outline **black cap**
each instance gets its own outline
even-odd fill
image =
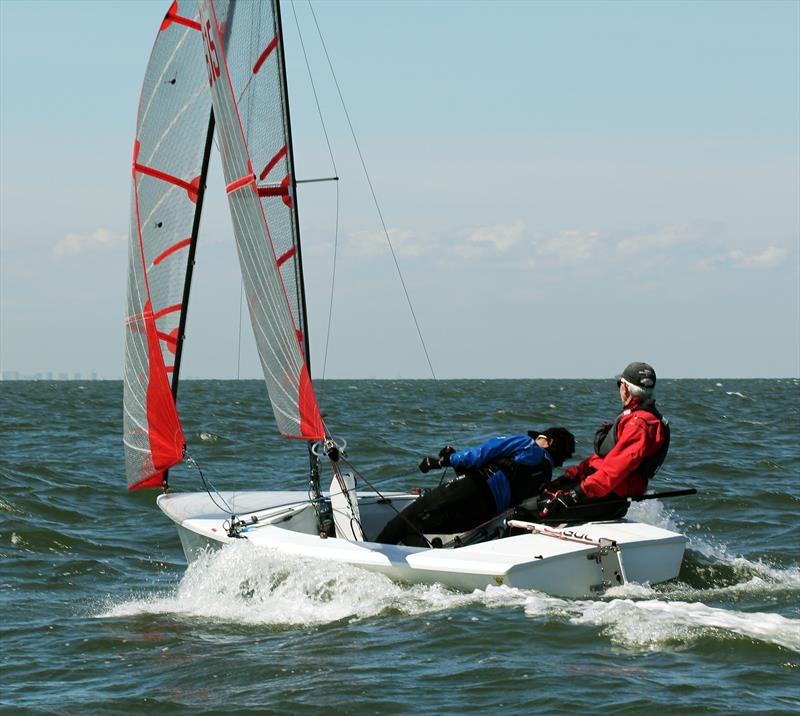
[[[541,435],[545,436],[552,442],[548,449],[552,457],[556,467],[560,467],[564,461],[570,458],[575,450],[575,440],[574,435],[563,427],[551,427],[542,431],[529,431],[528,435],[534,439]]]
[[[643,362],[633,362],[628,365],[621,374],[617,376],[617,380],[623,379],[629,383],[646,390],[653,390],[656,384],[656,373],[652,366]]]

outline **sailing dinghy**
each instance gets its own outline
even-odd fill
[[[228,2],[224,0],[174,0],[161,23],[143,83],[133,155],[124,391],[124,440],[128,488],[165,487],[168,469],[185,458],[185,440],[176,406],[185,323],[211,147],[217,137],[246,299],[263,373],[277,425],[283,436],[308,442],[311,490],[161,494],[157,505],[176,525],[188,561],[208,548],[242,540],[283,553],[359,566],[407,582],[438,583],[465,591],[501,584],[566,596],[584,596],[627,581],[657,583],[676,577],[684,554],[685,536],[650,525],[624,520],[558,526],[502,520],[467,535],[427,535],[440,549],[385,545],[370,541],[396,513],[417,498],[414,494],[356,491],[356,470],[347,468],[322,418],[311,378],[296,187],[279,2]],[[320,490],[321,472],[331,469],[331,490]]]

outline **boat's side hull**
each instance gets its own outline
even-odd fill
[[[239,531],[239,537],[230,537],[223,525],[229,516],[199,511],[190,502],[169,504],[169,498],[159,498],[159,506],[175,521],[187,559],[191,561],[204,551],[241,539],[285,554],[353,565],[383,574],[395,580],[413,583],[440,583],[455,589],[469,590],[502,584],[569,597],[587,596],[625,581],[658,583],[678,576],[686,541],[682,535],[645,524],[623,521],[591,523],[567,530],[527,533],[454,549],[424,549],[321,537],[314,532],[315,519],[304,493],[239,493],[235,497],[243,507],[245,498],[264,509],[251,514],[258,519]],[[362,512],[369,521],[370,513],[386,507],[365,497]],[[396,506],[408,502],[414,496],[392,495]],[[619,549],[598,548],[600,539],[612,541]]]

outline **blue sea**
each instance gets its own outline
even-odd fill
[[[121,438],[121,382],[0,382],[0,710],[5,713],[152,713],[549,714],[678,714],[800,714],[800,380],[659,380],[659,405],[672,424],[672,450],[652,489],[698,488],[697,496],[634,504],[629,516],[687,534],[688,551],[678,580],[661,585],[629,584],[592,599],[571,600],[503,586],[464,594],[436,586],[407,586],[355,568],[295,560],[236,543],[187,567],[174,527],[155,506],[156,490],[126,491]],[[329,381],[317,388],[327,425],[347,442],[350,461],[372,482],[387,490],[434,485],[439,475],[418,473],[417,462],[447,443],[463,448],[488,437],[564,424],[578,436],[577,458],[589,454],[595,429],[619,410],[613,381],[580,380],[394,381]],[[191,456],[219,489],[303,489],[307,481],[305,445],[278,437],[261,381],[185,381],[178,400]],[[183,464],[170,472],[173,491],[202,490],[198,472]]]

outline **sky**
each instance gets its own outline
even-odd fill
[[[630,361],[647,360],[664,377],[800,377],[800,2],[345,2],[316,0],[316,12],[437,378],[588,378],[615,375]],[[72,373],[118,379],[122,375],[131,156],[139,91],[153,41],[169,2],[0,2],[0,371]],[[332,183],[308,184],[298,189],[315,378],[430,378],[431,374],[305,2],[294,4],[340,175],[340,217],[330,342],[326,342],[334,251],[336,189]],[[219,161],[213,159],[195,267],[182,376],[216,378],[258,378],[260,371],[246,315],[239,333],[240,279]],[[298,178],[326,177],[333,173],[302,55],[291,2],[282,5]]]

